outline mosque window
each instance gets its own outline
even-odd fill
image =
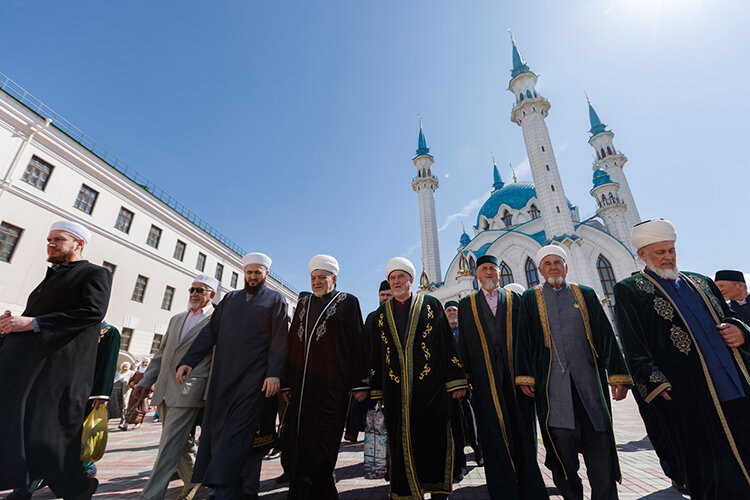
[[[506,209],[502,218],[503,221],[506,227],[511,227],[512,225],[512,214],[507,210]]]
[[[614,316],[614,287],[616,280],[611,264],[604,256],[600,254],[597,261],[597,269],[604,294],[606,299],[608,299],[607,305],[613,318]]]
[[[603,206],[607,205],[607,200],[605,195],[603,194],[602,193],[601,206]]]
[[[550,171],[549,165],[545,165],[547,171]]]
[[[527,89],[526,92],[526,97],[528,98],[532,98],[532,94],[531,94],[530,90]]]
[[[536,265],[530,257],[528,257],[525,266],[525,271],[527,283],[529,288],[539,284],[539,278]]]
[[[523,93],[520,93],[519,96],[519,102],[524,100],[524,96]]]
[[[0,225],[0,261],[9,262],[13,254],[19,239],[23,231],[21,228],[14,226],[3,221]]]
[[[500,286],[505,286],[513,282],[513,277],[512,272],[508,265],[503,261],[500,265]]]
[[[541,146],[541,151],[544,152],[545,150],[544,146]]]
[[[554,185],[551,185],[551,191],[554,192],[555,190]]]
[[[559,206],[556,206],[556,209],[557,213],[561,213],[560,210]]]
[[[536,219],[540,217],[541,215],[539,210],[536,206],[535,204],[532,204],[529,211],[528,212],[530,215],[532,219]]]
[[[607,153],[611,155],[612,153],[613,155],[612,151],[608,145],[607,148]]]
[[[601,148],[600,151],[600,157],[603,158],[606,156],[605,152],[603,148]]]
[[[26,168],[22,178],[23,181],[43,191],[44,191],[49,177],[54,167],[38,158],[33,156]]]
[[[609,203],[611,204],[613,204],[617,201],[614,198],[612,193],[610,193],[609,196]]]

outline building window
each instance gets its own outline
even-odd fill
[[[216,266],[215,277],[221,284],[221,279],[222,281],[224,267],[223,264],[217,263]]]
[[[106,261],[104,261],[102,265],[105,269],[106,268],[113,276],[115,272],[117,266],[116,265]]]
[[[88,214],[91,214],[95,204],[97,198],[99,193],[95,190],[83,184],[80,189],[78,195],[74,204],[74,207]]]
[[[131,297],[131,300],[142,303],[143,302],[146,289],[149,278],[138,274],[137,280]]]
[[[536,219],[540,217],[542,215],[541,214],[539,210],[536,206],[535,204],[532,204],[529,211],[528,212],[530,215],[532,219]]]
[[[133,331],[133,329],[125,327],[121,329],[121,336],[120,349],[123,351],[128,351],[131,342]]]
[[[539,284],[540,281],[538,273],[537,268],[533,260],[528,256],[525,266],[525,271],[527,283],[529,288]]]
[[[175,291],[175,288],[170,286],[166,286],[161,307],[161,309],[169,311],[171,308]]]
[[[156,354],[159,350],[161,346],[163,339],[164,335],[162,334],[155,334],[153,338],[150,353],[152,355]]]
[[[204,271],[205,267],[206,259],[206,255],[202,253],[199,252],[196,265],[196,269],[202,272]]]
[[[186,248],[186,243],[180,240],[177,240],[175,248],[173,257],[179,261],[183,261]]]
[[[556,209],[557,213],[561,213],[560,210],[559,206],[556,206]]]
[[[615,276],[611,264],[604,256],[600,254],[597,261],[597,269],[604,294],[612,317],[614,318],[614,286],[616,282]]]
[[[550,170],[549,165],[544,165],[546,166],[546,170],[549,171]]]
[[[555,190],[554,185],[551,185],[551,191],[554,192]]]
[[[22,229],[4,222],[0,223],[0,261],[9,262],[13,254],[21,234],[23,231]]]
[[[232,289],[236,289],[237,287],[238,277],[238,273],[234,272],[232,272],[230,284],[230,286]]]
[[[45,189],[49,177],[54,167],[51,165],[34,156],[30,161],[22,177],[22,180],[35,187],[41,190]]]
[[[120,211],[116,220],[115,228],[125,233],[129,233],[129,230],[131,226],[134,215],[133,211],[130,211],[123,207],[121,207]]]
[[[545,150],[544,146],[541,146],[541,151],[544,152]]]
[[[504,287],[505,286],[513,282],[513,277],[512,272],[508,265],[503,261],[500,265],[500,286]]]
[[[512,223],[512,214],[507,210],[506,209],[502,218],[506,228],[511,227]]]
[[[146,244],[158,249],[159,244],[162,233],[161,229],[154,225],[152,225],[149,232]]]

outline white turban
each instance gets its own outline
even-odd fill
[[[219,281],[215,278],[205,274],[199,274],[194,278],[193,282],[196,282],[204,284],[211,288],[214,291],[218,291],[219,285]]]
[[[504,289],[508,290],[508,289],[512,291],[517,293],[522,294],[525,292],[526,288],[522,285],[518,283],[509,283],[503,287]]]
[[[386,266],[386,270],[385,274],[387,279],[392,272],[396,270],[401,270],[407,273],[414,279],[416,272],[414,265],[407,259],[402,257],[395,257],[388,262]]]
[[[270,269],[272,262],[271,258],[266,255],[262,253],[256,252],[252,252],[254,253],[249,253],[242,258],[242,262],[243,268],[251,264],[257,264],[263,266],[267,269]]]
[[[78,239],[83,240],[84,244],[88,244],[91,238],[91,234],[89,230],[79,223],[63,220],[53,223],[50,228],[50,231],[59,230],[67,232],[73,235]]]
[[[676,241],[676,232],[674,227],[671,222],[660,218],[639,223],[633,227],[631,236],[633,245],[637,250],[650,244],[665,241]]]
[[[555,245],[548,245],[539,249],[536,254],[536,262],[537,266],[541,266],[541,261],[546,257],[551,255],[555,255],[559,256],[567,263],[568,258],[566,252],[562,247]]]
[[[321,254],[315,256],[310,260],[309,265],[309,273],[311,273],[315,270],[322,270],[330,272],[335,275],[338,275],[339,269],[339,265],[337,261],[334,257],[327,255]]]

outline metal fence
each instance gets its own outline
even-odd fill
[[[32,111],[44,119],[52,119],[51,125],[96,156],[108,165],[132,181],[196,226],[238,255],[243,256],[246,252],[240,247],[178,201],[132,168],[120,160],[112,153],[99,144],[77,127],[64,118],[0,71],[0,89]],[[271,270],[270,275],[281,284],[295,293],[299,293],[292,285]]]

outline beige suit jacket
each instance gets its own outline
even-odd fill
[[[204,397],[211,369],[213,355],[208,355],[197,365],[193,369],[189,378],[181,386],[176,379],[176,372],[179,362],[187,352],[197,335],[209,321],[214,308],[210,308],[203,316],[186,334],[180,342],[180,333],[188,313],[184,311],[172,317],[158,352],[154,356],[149,365],[142,380],[138,385],[147,388],[154,384],[154,390],[151,403],[154,407],[163,402],[169,407],[204,407]]]

